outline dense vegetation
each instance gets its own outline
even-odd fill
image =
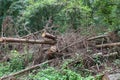
[[[56,30],[57,30],[62,33],[64,33],[69,29],[76,30],[80,28],[88,28],[92,26],[96,27],[97,28],[101,28],[101,27],[111,31],[114,30],[120,29],[120,0],[0,0],[0,33],[2,33],[2,27],[7,27],[6,32],[4,33],[8,34],[3,36],[5,36],[16,37],[17,35],[22,36],[44,29],[46,26],[49,27],[53,26],[56,27],[51,29]],[[62,63],[62,67],[58,69],[57,69],[53,67],[49,67],[45,65],[46,68],[40,69],[38,71],[35,75],[33,70],[33,72],[29,73],[31,74],[23,76],[24,80],[72,80],[94,80],[94,78],[90,73],[86,73],[84,77],[74,69],[72,70],[68,68],[63,68],[65,64],[66,63]],[[10,52],[10,54],[11,60],[8,62],[4,62],[0,64],[0,77],[4,75],[5,74],[9,74],[9,73],[18,71],[25,68],[26,67],[24,62],[26,58],[24,55],[24,57],[19,55],[20,53],[15,50],[14,50]],[[31,54],[29,55],[29,62],[32,58]],[[115,64],[119,64],[120,60],[119,60],[115,62],[117,63]],[[100,62],[96,58],[96,65],[98,61],[99,64]],[[80,67],[84,65],[82,64],[81,63]],[[86,33],[85,30],[84,33]],[[23,80],[22,77],[21,80]]]
[[[46,24],[48,19],[51,18],[52,22],[51,24],[53,24],[56,26],[60,25],[60,29],[59,30],[63,32],[64,31],[68,28],[71,28],[76,29],[80,27],[84,27],[95,26],[99,27],[102,26],[110,28],[108,29],[113,29],[118,28],[120,27],[119,22],[120,24],[119,18],[120,20],[120,9],[119,11],[120,5],[120,1],[118,0],[74,0],[76,1],[72,0],[5,0],[7,1],[1,0],[0,3],[0,24],[2,24],[2,23],[7,16],[11,16],[12,17],[14,26],[19,29],[19,34],[21,34],[21,30],[23,32],[28,32],[23,30],[24,27],[23,26],[27,27],[28,30],[35,31],[43,28]]]

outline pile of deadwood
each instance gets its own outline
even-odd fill
[[[80,44],[82,44],[85,49],[86,47],[86,45],[90,47],[96,48],[98,49],[109,48],[113,47],[120,46],[119,37],[116,33],[117,32],[110,32],[110,33],[98,36],[90,37],[83,37],[81,40],[73,42],[70,44],[64,47],[62,46],[64,48],[60,49],[58,48],[57,44],[60,38],[57,38],[56,36],[46,32],[43,32],[42,35],[43,39],[39,39],[37,40],[21,37],[23,38],[16,38],[2,37],[0,38],[0,42],[3,43],[22,43],[37,44],[46,44],[50,45],[50,48],[46,50],[47,54],[48,60],[44,62],[30,67],[25,69],[13,74],[9,74],[11,75],[1,77],[0,80],[4,80],[10,78],[12,78],[10,79],[12,80],[13,77],[14,79],[14,76],[21,74],[22,74],[31,70],[39,68],[41,65],[52,62],[52,60],[53,60],[55,56],[53,55],[61,55],[58,53],[60,53],[65,50],[67,50],[67,48],[74,46],[79,43]],[[94,54],[90,57],[94,57],[93,58],[97,56],[101,56],[105,57],[114,56],[118,55],[118,52],[112,52],[114,53],[105,54],[105,55],[102,53]],[[110,80],[112,79],[108,79],[109,78],[109,76],[107,76],[107,79],[103,79],[101,80]],[[32,36],[30,35],[32,34],[25,36],[26,37]],[[34,33],[31,35],[36,34],[36,32]],[[106,78],[106,73],[105,76]]]

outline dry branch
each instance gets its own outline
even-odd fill
[[[40,64],[35,65],[31,67],[25,69],[15,73],[11,74],[10,75],[1,77],[0,80],[4,80],[10,77],[22,74],[31,70],[36,69],[37,69],[41,66],[52,61],[53,60],[49,60]]]
[[[3,42],[17,43],[25,43],[38,44],[49,44],[53,45],[57,42],[56,41],[50,40],[38,40],[26,39],[12,38],[3,37],[1,38],[0,39],[1,44]]]
[[[66,49],[77,44],[81,43],[85,40],[87,39],[85,38],[82,39],[69,45],[58,51],[59,52],[61,52]]]
[[[89,41],[101,38],[104,38],[108,36],[109,35],[101,35],[93,37],[86,39]]]
[[[44,32],[42,35],[42,37],[54,40],[58,39],[57,38],[57,37],[51,34]]]
[[[98,45],[96,45],[96,48],[107,47],[120,46],[120,42],[115,42],[117,43],[110,43]]]
[[[20,38],[28,38],[35,35],[40,33],[42,31],[39,31],[32,33],[22,37]]]
[[[105,54],[105,55],[101,53],[97,53],[92,55],[92,58],[101,57],[113,57],[118,55],[118,52],[113,52],[111,53]]]

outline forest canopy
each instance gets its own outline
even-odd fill
[[[6,17],[10,16],[13,21],[13,25],[20,31],[18,33],[22,35],[24,34],[27,34],[28,32],[22,29],[25,27],[32,32],[42,29],[46,24],[50,17],[52,21],[51,24],[53,24],[56,26],[61,26],[57,29],[59,30],[62,32],[63,32],[68,28],[76,29],[80,27],[84,27],[95,26],[97,27],[102,26],[109,28],[111,30],[120,28],[120,6],[120,1],[118,0],[0,0],[0,27],[1,27]],[[21,33],[22,31],[22,34]]]

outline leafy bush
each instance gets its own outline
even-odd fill
[[[10,56],[13,56],[11,57],[9,62],[4,62],[0,64],[0,76],[2,76],[12,72],[15,72],[24,68],[24,58],[21,57],[17,51],[13,50],[12,52],[11,50]]]
[[[66,69],[61,70],[57,70],[53,68],[47,68],[49,69],[40,70],[36,75],[32,76],[33,78],[31,79],[36,80],[94,80],[94,78],[90,76],[86,78],[82,77],[77,73],[73,71]]]
[[[9,67],[11,72],[20,70],[24,68],[24,60],[21,58],[15,57],[17,58],[13,58],[10,62],[10,67]]]
[[[119,22],[120,17],[119,12],[120,14],[119,6],[120,8],[120,1],[118,0],[113,0],[115,1],[111,0],[96,0],[95,2],[94,0],[93,7],[95,11],[94,12],[94,21],[98,23],[95,24],[99,25],[98,24],[103,26],[107,26],[109,28],[113,30],[116,29],[120,28],[120,20]]]
[[[1,62],[0,67],[0,77],[6,74],[10,73],[9,70],[9,63],[5,64],[7,63],[3,64]]]
[[[63,30],[64,32],[67,28],[71,28],[76,29],[80,26],[88,26],[86,25],[90,20],[89,16],[91,15],[88,15],[90,11],[90,8],[86,6],[82,5],[82,4],[81,0],[73,1],[72,0],[68,1],[64,1],[58,2],[55,0],[38,0],[36,1],[29,1],[30,5],[25,8],[27,9],[23,12],[23,16],[21,18],[21,22],[27,26],[30,28],[28,29],[37,30],[42,29],[45,24],[46,24],[48,19],[50,18],[48,17],[52,17],[53,23],[58,25],[63,26],[58,30]]]
[[[98,26],[106,26],[111,29],[116,29],[120,28],[120,20],[119,22],[120,17],[119,12],[120,14],[120,9],[119,11],[120,5],[120,1],[118,0],[74,0],[76,1],[72,0],[9,0],[5,1],[3,0],[1,1],[0,2],[1,5],[0,10],[3,12],[0,12],[0,23],[1,25],[3,20],[8,14],[10,17],[11,15],[14,20],[15,27],[18,29],[18,33],[21,35],[24,35],[29,33],[28,31],[34,32],[34,31],[42,29],[46,24],[50,16],[51,17],[52,17],[53,24],[61,26],[57,29],[63,32],[67,29],[70,28],[76,29],[80,27],[87,27],[93,25],[100,27]]]
[[[48,19],[50,19],[48,18],[52,16],[53,18],[61,9],[62,4],[61,6],[61,4],[57,4],[56,5],[55,0],[40,0],[32,1],[34,0],[29,0],[29,4],[26,8],[23,13],[23,15],[20,19],[20,23],[21,23],[26,26],[29,26],[27,28],[32,31],[34,31],[39,30],[43,28],[47,22]]]

